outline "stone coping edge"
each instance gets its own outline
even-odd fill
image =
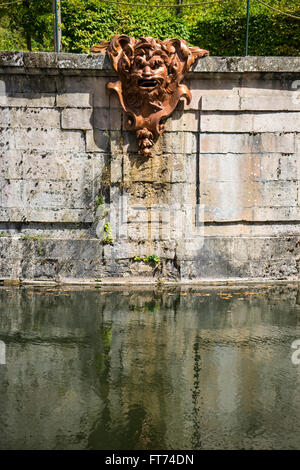
[[[43,52],[7,51],[0,51],[0,67],[12,67],[21,68],[26,70],[35,69],[55,69],[59,71],[68,70],[77,71],[75,70],[104,71],[114,73],[111,68],[107,55],[103,54],[85,54],[65,53]],[[212,56],[199,59],[194,65],[191,72],[211,72],[215,73],[234,72],[286,72],[295,73],[300,72],[300,56],[290,57],[286,56],[276,57],[257,56],[239,57],[223,57]]]
[[[235,287],[233,286],[262,285],[270,284],[275,285],[285,285],[287,284],[300,285],[300,280],[295,278],[282,280],[271,278],[252,278],[208,279],[193,279],[195,280],[186,279],[178,280],[137,278],[130,280],[123,278],[107,278],[97,281],[94,279],[83,279],[63,278],[58,280],[54,280],[10,279],[6,278],[4,279],[0,279],[0,286],[70,286],[95,287],[108,286],[134,287],[139,286],[162,287],[171,287],[178,286],[193,287],[200,288],[202,287],[211,288],[223,286]]]

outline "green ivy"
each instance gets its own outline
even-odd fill
[[[99,195],[97,198],[96,203],[96,207],[98,208],[105,205],[104,198],[102,195]]]
[[[142,257],[135,255],[134,258],[135,261],[143,261],[143,262],[152,264],[156,266],[160,263],[160,257],[154,254],[144,257]]]
[[[113,234],[112,233],[111,224],[108,222],[107,222],[104,227],[105,237],[104,235],[103,242],[106,244],[113,244],[114,242]]]

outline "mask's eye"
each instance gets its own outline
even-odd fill
[[[156,69],[162,66],[163,64],[163,62],[159,59],[155,59],[157,60],[152,61],[151,66],[152,69]]]
[[[144,60],[141,58],[137,58],[135,62],[136,66],[139,68],[143,68],[144,66]]]

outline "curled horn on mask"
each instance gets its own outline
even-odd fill
[[[184,75],[190,68],[193,64],[197,58],[207,56],[209,55],[209,51],[202,49],[198,47],[189,47],[186,41],[180,39],[174,38],[176,39],[167,39],[161,43],[166,47],[166,48],[171,57],[171,73],[178,74],[178,81],[181,81]]]
[[[107,52],[111,59],[113,67],[116,72],[121,72],[123,71],[128,72],[130,67],[134,49],[135,44],[135,40],[133,37],[129,37],[125,35],[116,35],[109,41],[103,41],[96,45],[90,48],[90,52],[94,54],[105,53]]]

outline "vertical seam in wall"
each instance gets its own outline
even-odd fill
[[[104,192],[109,194],[109,200],[108,202],[110,206],[111,202],[111,195],[112,175],[112,147],[111,143],[112,139],[111,120],[111,95],[109,95],[109,106],[108,110],[109,114],[108,119],[109,125],[109,129],[107,129],[108,139],[109,143],[108,150],[108,155],[109,175],[109,190]]]
[[[200,139],[201,133],[201,118],[202,100],[202,96],[199,101],[198,118],[197,135],[196,156],[196,206],[195,221],[195,225],[198,226],[200,222],[199,218],[200,200],[200,163],[201,143]]]
[[[81,130],[83,131],[83,137],[84,143],[85,153],[88,153],[87,146],[87,130],[85,129]],[[94,127],[92,131],[93,133],[94,131]]]
[[[123,149],[122,153],[121,166],[121,175],[120,194],[122,198],[124,194],[124,163],[125,165],[124,158],[124,138],[123,134],[124,128],[123,123],[124,125],[124,115],[122,111],[123,110],[120,110],[121,116],[121,133],[120,131],[122,145]]]
[[[54,108],[57,108],[57,97],[59,89],[58,82],[57,84],[58,79],[56,75],[54,78],[55,87],[54,96],[55,94],[54,99]]]

